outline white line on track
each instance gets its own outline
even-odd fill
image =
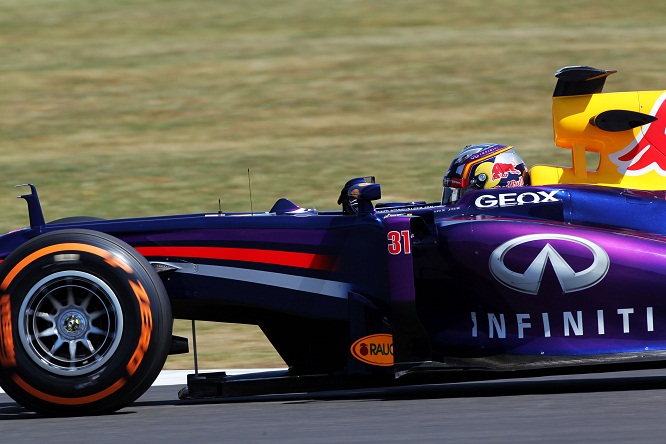
[[[152,385],[154,386],[177,385],[181,384],[186,385],[187,383],[187,374],[194,374],[194,370],[163,370]],[[204,370],[200,369],[199,373],[219,372],[224,371],[228,375],[235,375],[247,373],[254,373],[280,370],[284,370],[284,368],[260,368],[258,369],[237,369],[215,370]]]
[[[187,374],[194,374],[194,370],[163,370],[158,376],[152,386],[181,385],[185,386],[187,383]],[[200,373],[216,372],[225,371],[229,375],[236,375],[246,373],[252,373],[268,371],[283,370],[283,368],[262,368],[258,369],[238,369],[214,370],[206,369],[208,370],[199,369]],[[0,393],[4,393],[4,391],[0,387]]]

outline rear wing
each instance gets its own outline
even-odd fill
[[[599,69],[587,66],[570,66],[558,70],[554,76],[558,79],[552,99],[553,132],[556,146],[571,150],[572,160],[571,167],[536,165],[530,170],[532,183],[536,185],[580,183],[648,190],[666,190],[666,90],[654,91],[637,91],[602,93],[606,78],[617,71]],[[598,165],[588,164],[589,152],[597,153]]]
[[[604,70],[586,66],[570,66],[559,69],[554,75],[558,80],[552,97],[594,94],[601,93],[607,77],[617,72],[616,70]]]

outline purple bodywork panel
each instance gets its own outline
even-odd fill
[[[649,236],[578,227],[561,224],[507,220],[471,219],[450,224],[443,223],[439,226],[440,236],[451,249],[462,253],[455,256],[461,279],[470,282],[465,294],[447,294],[446,288],[441,288],[441,298],[457,300],[442,304],[450,311],[445,335],[438,333],[434,342],[442,346],[445,354],[450,347],[466,354],[481,350],[485,353],[506,353],[542,355],[577,355],[662,350],[666,348],[666,301],[662,284],[666,279],[666,243]]]

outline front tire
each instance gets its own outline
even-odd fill
[[[9,255],[0,268],[0,384],[7,393],[24,406],[46,415],[74,415],[107,413],[128,405],[146,391],[162,369],[170,346],[172,320],[169,301],[161,281],[149,263],[129,245],[107,234],[85,230],[63,230],[42,235],[30,240]]]

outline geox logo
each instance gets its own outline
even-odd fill
[[[495,278],[504,285],[519,292],[536,295],[538,293],[547,263],[550,262],[564,294],[583,290],[594,286],[606,276],[610,263],[609,257],[605,250],[593,242],[579,237],[560,234],[534,234],[517,237],[502,244],[493,251],[489,260],[490,271]],[[505,263],[506,255],[513,249],[534,241],[548,241],[523,273],[511,270]],[[581,271],[575,271],[556,249],[563,251],[567,248],[566,243],[584,246],[589,252],[593,263]],[[557,249],[551,243],[556,245]]]
[[[525,192],[523,193],[503,193],[496,195],[488,194],[484,194],[478,197],[475,201],[475,206],[479,208],[489,208],[498,207],[519,206],[533,204],[539,204],[559,201],[555,196],[560,190],[553,190],[551,191]]]

